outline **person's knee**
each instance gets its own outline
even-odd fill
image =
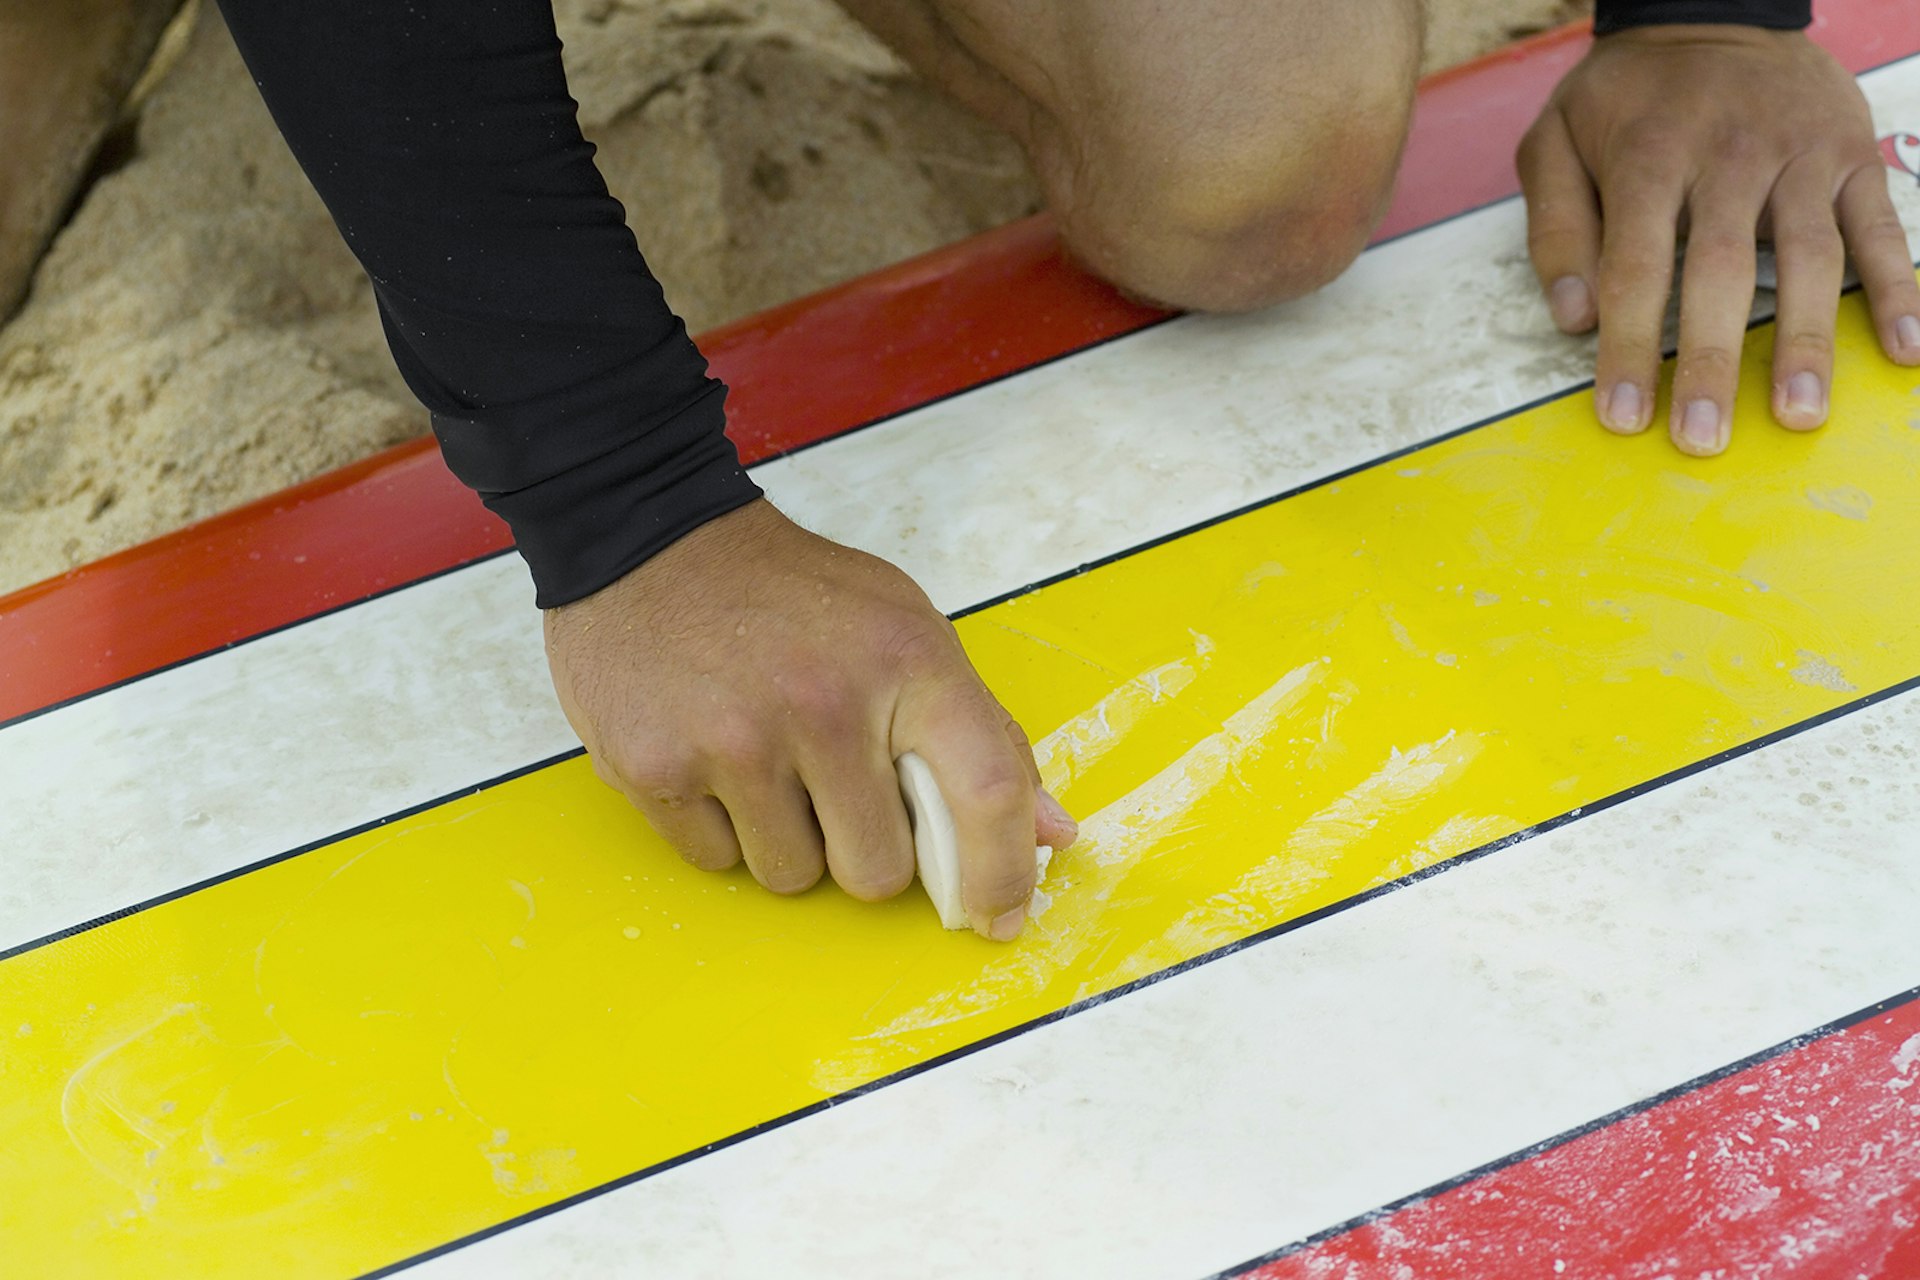
[[[1015,134],[1026,148],[1070,251],[1093,270],[1143,298],[1193,310],[1248,310],[1308,292],[1332,280],[1357,255],[1385,208],[1410,113],[1421,42],[1421,0],[1109,0],[840,0],[892,38],[941,83]]]
[[[1085,158],[1083,179],[1058,192],[1054,204],[1068,249],[1085,265],[1131,294],[1165,305],[1200,311],[1246,311],[1304,295],[1329,283],[1357,257],[1385,210],[1405,133],[1408,102],[1311,125],[1298,123],[1281,138],[1251,138],[1236,146],[1203,139],[1177,156],[1146,164],[1140,154]]]

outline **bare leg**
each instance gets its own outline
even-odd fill
[[[1213,310],[1248,309],[1311,291],[1335,277],[1357,254],[1385,206],[1409,119],[1421,37],[1420,0],[956,0],[839,0],[842,5],[945,91],[1018,137],[1028,152],[1070,248],[1091,267],[1133,293],[1174,305]]]
[[[94,153],[181,0],[0,0],[0,322],[11,315]]]

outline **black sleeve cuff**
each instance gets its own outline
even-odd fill
[[[1596,0],[1594,33],[1600,35],[1641,26],[1683,24],[1737,24],[1784,30],[1795,30],[1807,27],[1812,21],[1812,0]]]
[[[670,419],[621,438],[610,451],[526,487],[501,493],[478,488],[484,504],[508,522],[536,584],[536,605],[545,610],[585,597],[612,583],[697,527],[763,496],[742,466],[732,442],[724,435],[723,385],[709,380],[704,391]],[[465,424],[436,414],[434,423],[450,465],[460,474],[458,442]]]
[[[651,275],[578,127],[550,0],[221,0],[232,34],[284,134],[373,283],[390,346],[403,377],[430,412],[448,467],[507,521],[532,570],[542,608],[565,603],[602,588],[692,529],[759,496],[724,432],[724,395]]]

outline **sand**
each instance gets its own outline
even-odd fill
[[[210,2],[185,10],[91,186],[52,246],[22,311],[0,333],[0,592],[28,584],[423,433],[428,425],[387,358],[367,284],[275,131]],[[671,302],[698,331],[1033,211],[1037,193],[1015,144],[943,101],[827,0],[556,0],[581,120]],[[1584,11],[1584,0],[1433,0],[1427,69],[1451,64]]]

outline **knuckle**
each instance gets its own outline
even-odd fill
[[[1751,265],[1755,249],[1752,235],[1718,228],[1698,230],[1689,237],[1686,250],[1689,261],[1699,264],[1746,267]]]
[[[1692,385],[1707,381],[1730,378],[1737,370],[1739,361],[1738,353],[1718,344],[1698,344],[1683,351],[1675,364],[1675,385]]]
[[[706,727],[701,756],[713,770],[732,777],[760,778],[772,772],[776,755],[771,737],[759,722],[749,717],[731,715],[721,717]]]
[[[733,846],[717,847],[706,845],[683,844],[675,847],[683,861],[699,870],[707,872],[722,872],[732,867],[740,861],[740,852]]]
[[[1737,120],[1721,130],[1716,140],[1714,151],[1715,164],[1723,166],[1748,167],[1756,164],[1774,151],[1773,141],[1766,133]]]
[[[1619,241],[1606,245],[1599,273],[1601,284],[1621,290],[1648,291],[1667,278],[1673,267],[1673,253],[1670,243],[1649,243],[1645,237],[1623,238]]]
[[[1609,150],[1624,163],[1631,163],[1634,159],[1665,151],[1670,144],[1671,130],[1661,121],[1645,116],[1638,116],[1622,124],[1609,140],[1614,144]]]
[[[1812,329],[1801,329],[1782,335],[1776,344],[1776,351],[1789,353],[1800,361],[1830,365],[1834,355],[1834,341],[1831,333]]]
[[[1819,255],[1823,257],[1840,257],[1844,250],[1843,240],[1832,216],[1813,216],[1801,215],[1783,219],[1776,217],[1774,221],[1773,238],[1777,250],[1793,252],[1802,255]]]
[[[1876,144],[1870,117],[1863,129],[1849,137],[1845,143],[1830,146],[1826,153],[1837,170],[1836,191],[1844,188],[1850,175],[1865,172],[1877,174],[1889,168],[1884,155]]]
[[[899,619],[884,627],[880,634],[879,651],[892,668],[911,675],[931,674],[953,664],[958,649],[957,638],[950,624],[940,618],[936,626],[933,619],[915,617]]]
[[[1891,248],[1898,246],[1896,251],[1904,255],[1907,245],[1907,237],[1904,225],[1890,208],[1872,213],[1863,218],[1855,232],[1855,239],[1866,244]]]
[[[1524,177],[1528,170],[1537,166],[1543,155],[1549,148],[1549,140],[1552,135],[1548,123],[1548,114],[1542,113],[1522,136],[1516,149],[1516,162]]]
[[[853,689],[850,674],[842,667],[821,665],[789,673],[780,680],[781,688],[789,710],[818,732],[835,733],[844,730],[855,718],[858,700]]]
[[[1635,153],[1616,161],[1606,172],[1605,207],[1615,210],[1629,208],[1637,202],[1646,199],[1650,193],[1674,186],[1679,178],[1678,164],[1664,154]]]
[[[1612,322],[1617,318],[1631,322],[1636,319],[1646,320],[1664,304],[1667,264],[1663,261],[1656,267],[1654,259],[1647,255],[1629,253],[1612,255],[1599,272],[1596,290],[1596,300],[1604,320]]]
[[[603,778],[608,772],[623,785],[639,795],[657,798],[656,792],[677,796],[691,790],[691,770],[678,752],[651,743],[621,742],[604,749],[596,768],[604,767]]]
[[[1530,220],[1527,236],[1529,254],[1536,260],[1569,261],[1578,260],[1586,255],[1589,238],[1575,221],[1572,211],[1543,205]]]
[[[683,809],[695,797],[688,788],[671,782],[661,782],[656,780],[645,785],[641,793],[650,801],[664,810],[677,812]]]
[[[1010,757],[976,765],[956,786],[956,800],[977,813],[994,820],[1014,820],[1024,813],[1030,816],[1034,805],[1033,784],[1016,758]]]
[[[761,882],[771,892],[780,896],[793,896],[806,892],[817,884],[823,873],[822,863],[777,852],[765,855],[759,868]]]
[[[1675,175],[1684,165],[1687,152],[1685,141],[1677,136],[1670,119],[1664,116],[1648,116],[1636,120],[1620,129],[1613,152],[1615,159],[1613,170],[1625,181],[1660,181]]]
[[[903,849],[888,851],[873,847],[843,860],[842,868],[836,872],[836,882],[851,896],[860,901],[873,902],[887,900],[900,894],[912,883],[916,866],[911,855]]]

